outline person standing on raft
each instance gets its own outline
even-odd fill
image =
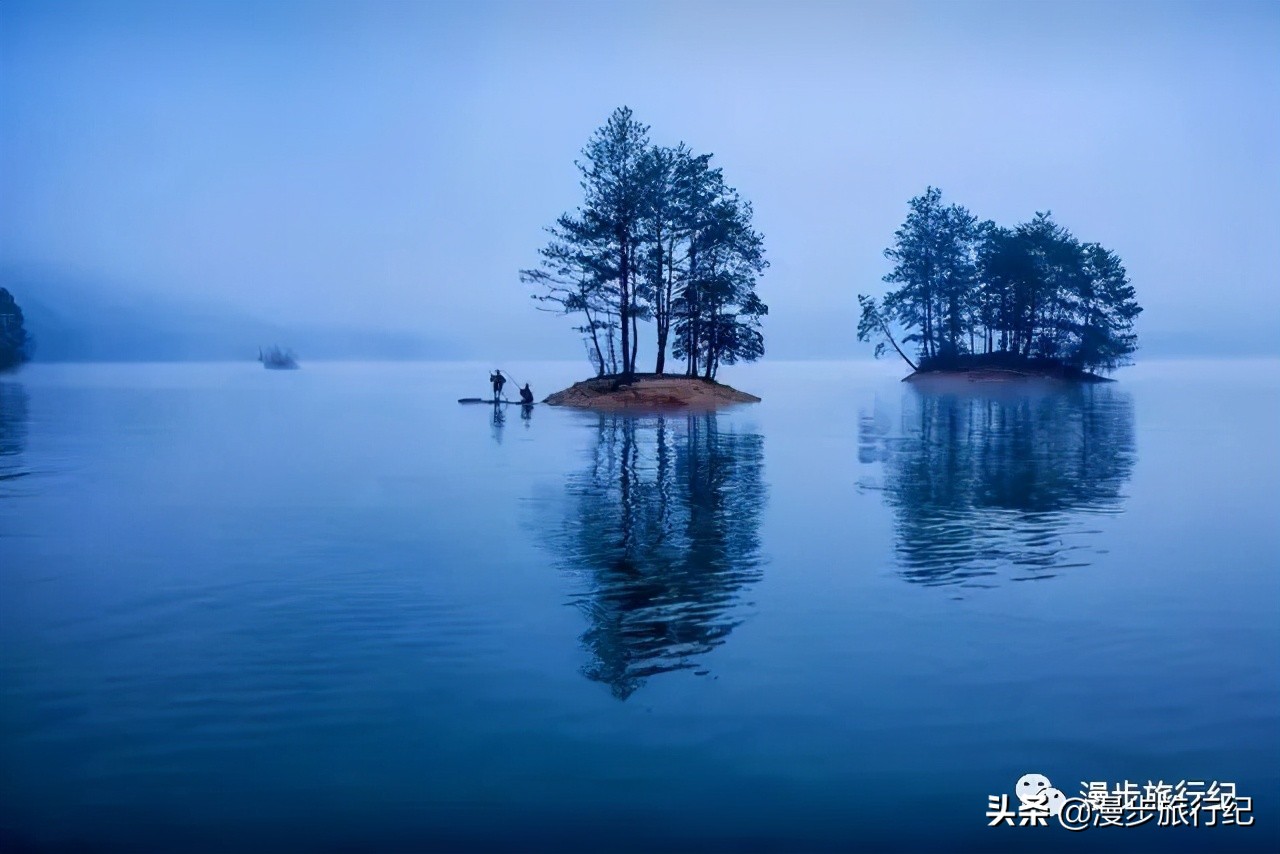
[[[490,376],[490,380],[492,384],[495,403],[501,399],[502,389],[506,382],[506,378],[502,375],[500,370],[495,370]]]
[[[534,396],[530,388],[528,382],[519,391],[522,404],[529,405],[533,404],[534,400]]]

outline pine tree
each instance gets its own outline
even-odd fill
[[[673,148],[649,144],[648,127],[638,123],[624,106],[592,137],[579,162],[585,199],[579,210],[558,218],[537,268],[520,271],[522,280],[538,289],[533,296],[547,310],[586,317],[580,327],[598,375],[635,373],[640,321],[654,321],[656,350],[655,373],[664,372],[668,352],[686,360],[685,374],[713,378],[720,365],[759,358],[764,349],[760,320],[769,311],[754,289],[766,265],[762,238],[752,227],[753,208],[725,183],[720,169],[711,166],[711,155],[694,155],[683,143]],[[621,347],[615,352],[615,332]]]

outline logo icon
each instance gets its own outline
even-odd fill
[[[1032,773],[1024,775],[1016,782],[1015,793],[1021,804],[1020,813],[1033,810],[1044,810],[1046,815],[1058,817],[1066,801],[1065,793],[1053,787],[1045,775]]]

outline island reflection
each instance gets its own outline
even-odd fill
[[[1001,577],[1024,581],[1052,577],[1062,570],[1092,563],[1090,544],[1097,515],[1120,513],[1136,456],[1132,402],[1126,394],[1109,385],[1094,386],[964,393],[913,389],[905,395],[900,431],[891,431],[887,417],[877,413],[860,418],[860,461],[883,466],[882,487],[886,502],[895,512],[896,551],[901,575],[913,584],[989,586]]]
[[[28,397],[22,385],[17,383],[0,381],[0,481],[16,478],[25,473],[21,465],[21,455],[25,448],[27,436],[28,406]]]
[[[745,588],[761,577],[759,527],[767,490],[763,478],[763,436],[721,428],[715,413],[643,418],[600,414],[587,467],[568,478],[569,511],[561,524],[549,527],[550,546],[582,584],[572,601],[589,623],[580,640],[592,659],[582,669],[587,678],[607,684],[615,698],[626,699],[654,674],[700,667],[696,660],[720,644],[740,621],[734,610]]]

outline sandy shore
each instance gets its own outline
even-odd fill
[[[714,381],[680,376],[638,375],[630,383],[622,384],[615,378],[596,378],[576,383],[572,386],[547,397],[545,402],[551,405],[610,410],[628,409],[651,410],[685,409],[708,410],[731,404],[753,402],[759,402],[760,398]]]

